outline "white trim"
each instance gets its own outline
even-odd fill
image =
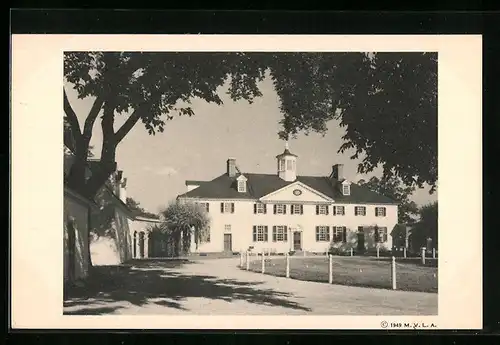
[[[331,203],[335,201],[333,199],[318,191],[300,181],[296,181],[296,182],[290,184],[286,186],[272,192],[266,195],[265,195],[258,200],[263,201],[269,201],[268,199],[272,196],[290,188],[295,188],[299,186],[310,192],[319,196],[325,199],[326,200],[323,202],[327,202]],[[279,201],[282,202],[286,202],[284,201]],[[273,201],[276,202],[278,201]]]

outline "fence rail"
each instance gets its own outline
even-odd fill
[[[249,271],[295,279],[327,282],[331,284],[352,285],[414,291],[437,292],[437,258],[426,258],[424,254],[421,258],[385,257],[365,257],[359,256],[349,257],[335,256],[328,253],[312,256],[292,256],[287,253],[282,256],[273,256],[262,253],[241,252],[239,268]]]

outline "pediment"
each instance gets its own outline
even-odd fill
[[[260,198],[261,202],[270,201],[291,202],[289,203],[298,202],[334,202],[334,200],[324,194],[301,182],[296,182],[291,184],[270,193]]]

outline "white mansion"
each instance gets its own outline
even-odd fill
[[[194,251],[201,252],[244,251],[248,249],[255,251],[269,250],[279,253],[290,251],[324,252],[332,246],[346,249],[363,250],[377,247],[390,249],[392,245],[391,231],[397,223],[398,215],[398,206],[395,201],[350,182],[343,177],[343,168],[341,164],[334,165],[330,176],[296,176],[297,156],[291,153],[287,144],[284,152],[277,156],[277,172],[273,174],[261,174],[240,172],[236,165],[235,159],[228,159],[226,172],[210,181],[186,181],[188,192],[177,197],[179,201],[201,203],[210,215],[211,222],[209,238]]]

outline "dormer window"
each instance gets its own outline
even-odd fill
[[[246,192],[246,185],[245,181],[238,181],[238,192],[242,193]]]
[[[237,189],[239,193],[246,193],[247,191],[247,186],[246,184],[247,180],[244,175],[240,175],[237,179]]]
[[[342,194],[345,196],[349,196],[350,194],[350,183],[346,181],[344,181],[341,186],[342,190]]]

